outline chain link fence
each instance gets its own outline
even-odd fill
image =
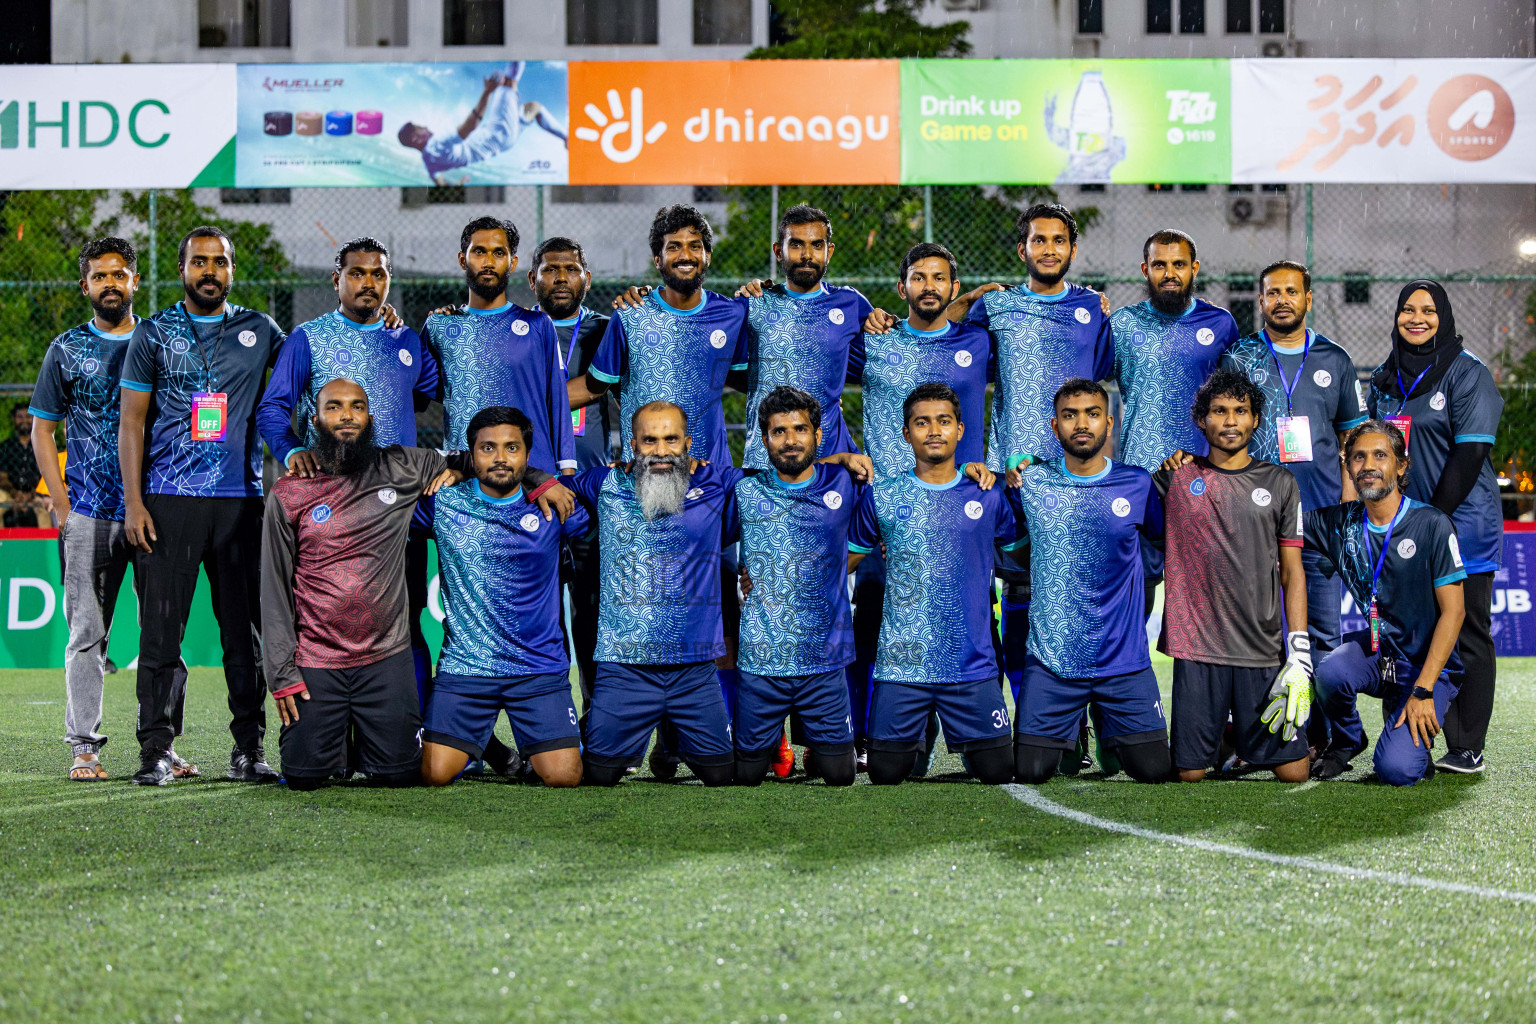
[[[1536,381],[1536,191],[1526,186],[1278,186],[1129,185],[1046,188],[968,186],[790,187],[591,186],[328,189],[202,189],[174,192],[0,192],[0,395],[10,405],[27,397],[49,339],[91,312],[79,292],[74,258],[82,241],[101,234],[122,234],[139,245],[142,282],[136,307],[141,314],[177,299],[176,244],[189,227],[209,221],[229,229],[237,245],[235,301],[266,310],[285,328],[335,308],[329,275],[334,251],[345,239],[371,234],[390,246],[396,275],[390,300],[414,326],[435,306],[463,300],[465,286],[455,258],[463,224],[488,212],[518,225],[525,257],[537,239],[564,234],[584,245],[594,277],[591,302],[601,307],[629,283],[655,283],[646,236],[657,207],[689,201],[705,212],[718,234],[710,285],[728,293],[744,280],[774,274],[770,245],[778,211],[804,200],[832,215],[836,248],[829,279],[859,287],[878,307],[902,309],[894,288],[897,263],[908,246],[929,239],[955,251],[963,285],[1021,280],[1013,223],[1019,209],[1037,199],[1054,198],[1078,212],[1083,230],[1072,278],[1106,292],[1115,307],[1146,297],[1139,266],[1143,240],[1156,229],[1175,226],[1194,236],[1200,251],[1199,295],[1231,310],[1245,331],[1257,325],[1258,271],[1277,258],[1301,260],[1314,270],[1312,326],[1344,346],[1366,373],[1387,354],[1399,288],[1426,276],[1446,282],[1467,348],[1490,364],[1508,399],[1494,462],[1512,481],[1510,493],[1536,497],[1536,394],[1525,381]],[[441,439],[441,412],[434,406],[420,421],[424,444]],[[725,406],[738,444],[745,403],[737,396]],[[850,391],[844,407],[857,436],[861,420],[859,395]],[[525,278],[518,274],[513,298],[531,304]],[[1508,510],[1530,514],[1530,500]]]

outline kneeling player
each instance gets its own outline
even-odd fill
[[[1162,507],[1149,474],[1141,468],[1111,461],[1102,454],[1112,422],[1105,390],[1093,381],[1074,377],[1055,392],[1051,424],[1065,456],[1010,471],[1010,485],[1016,482],[1031,551],[1030,570],[1032,597],[1026,659],[1018,705],[1015,766],[1019,781],[1039,785],[1055,774],[1063,753],[1076,747],[1084,709],[1090,701],[1098,707],[1101,748],[1112,752],[1128,775],[1140,782],[1163,782],[1172,774],[1166,727],[1146,640],[1140,537],[1160,538],[1163,526]]]
[[[501,710],[508,714],[519,751],[547,786],[577,786],[582,776],[579,737],[561,621],[560,556],[562,538],[585,536],[591,525],[586,510],[579,508],[563,521],[546,521],[524,489],[528,455],[533,439],[533,423],[518,409],[495,406],[478,411],[469,424],[466,439],[475,478],[441,490],[436,496],[434,516],[446,616],[444,644],[425,718],[422,772],[428,785],[447,785],[461,773],[471,757],[480,758]]]
[[[349,770],[348,735],[355,736],[358,767],[374,780],[392,786],[415,785],[421,777],[421,721],[407,619],[406,540],[417,499],[461,478],[436,451],[396,445],[376,449],[367,395],[356,382],[338,378],[319,389],[316,416],[318,475],[282,477],[273,487],[265,509],[261,579],[265,671],[283,726],[280,738],[283,772],[291,790],[312,790]]]
[[[986,784],[1012,781],[1011,737],[991,635],[991,592],[995,540],[1011,546],[1019,533],[1015,516],[1003,489],[985,489],[958,470],[954,454],[964,432],[958,396],[946,384],[928,383],[914,389],[904,403],[903,435],[915,453],[916,469],[875,483],[862,495],[848,539],[852,565],[882,542],[885,546],[887,580],[873,680],[868,771],[873,784],[897,784],[909,776],[922,748],[929,714],[936,711],[950,751],[964,753],[972,773]]]
[[[1173,759],[1181,781],[1198,781],[1214,766],[1230,714],[1236,755],[1249,766],[1271,768],[1282,782],[1304,782],[1310,769],[1305,731],[1311,700],[1311,666],[1302,548],[1300,495],[1296,479],[1287,468],[1251,457],[1247,446],[1265,411],[1264,394],[1243,373],[1219,369],[1197,391],[1192,414],[1210,446],[1208,458],[1176,453],[1153,478],[1164,501],[1166,525],[1165,608],[1160,648],[1175,659],[1171,716]],[[1297,624],[1282,646],[1282,622]]]

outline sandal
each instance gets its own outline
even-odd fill
[[[169,753],[172,764],[172,777],[178,779],[189,777],[194,778],[200,777],[200,772],[196,765],[182,758],[172,749]]]
[[[76,756],[69,773],[69,779],[73,781],[97,781],[107,779],[108,775],[98,758],[88,758]]]

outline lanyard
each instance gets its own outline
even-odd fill
[[[1411,386],[1404,390],[1400,368],[1396,370],[1397,379],[1402,397],[1399,409],[1399,414],[1404,410],[1411,394],[1435,364],[1431,362],[1414,380]]]
[[[1275,363],[1280,381],[1284,388],[1287,401],[1287,415],[1292,412],[1292,395],[1294,388],[1298,385],[1304,371],[1305,360],[1309,352],[1312,333],[1309,329],[1304,332],[1304,343],[1302,357],[1294,378],[1288,381],[1282,366],[1279,355],[1269,336],[1267,328],[1263,332],[1264,339],[1271,353]]]
[[[1374,606],[1380,579],[1396,522],[1401,513],[1403,500],[1400,496],[1399,508],[1388,525],[1382,544],[1380,553],[1375,562],[1372,578],[1370,604]],[[1362,535],[1365,545],[1364,550],[1367,563],[1370,564],[1369,513],[1362,512]]]
[[[206,379],[205,387],[210,389],[214,386],[213,381],[213,363],[204,347],[191,314],[184,304],[179,304],[192,336],[192,342],[196,346],[201,357],[205,371]],[[215,357],[221,349],[225,330],[229,319],[229,313],[226,307],[226,312],[220,322],[219,331],[214,347]]]
[[[583,307],[578,307],[576,322],[573,326],[570,341],[561,366],[562,372],[566,372],[570,364],[573,353],[578,340],[582,322],[586,311]]]

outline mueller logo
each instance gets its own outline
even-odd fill
[[[1462,161],[1481,161],[1496,155],[1506,146],[1512,136],[1515,124],[1515,110],[1510,96],[1496,81],[1480,75],[1462,75],[1448,80],[1437,89],[1430,100],[1426,115],[1430,133],[1436,144],[1449,156]]]
[[[666,122],[657,122],[647,130],[643,122],[643,91],[637,87],[630,90],[629,114],[627,118],[619,90],[609,88],[607,95],[610,117],[593,103],[587,103],[583,110],[597,128],[585,126],[576,128],[575,133],[578,138],[590,142],[598,142],[605,157],[614,163],[629,163],[639,155],[644,144],[654,143],[667,131]]]
[[[22,148],[23,130],[22,104],[25,104],[25,148],[37,149],[40,142],[47,147],[56,139],[58,148],[70,149],[72,137],[78,149],[110,147],[124,133],[133,144],[142,148],[156,148],[170,140],[170,132],[164,128],[164,118],[170,115],[170,107],[159,99],[145,98],[130,105],[102,100],[43,101],[0,99],[0,150]]]
[[[261,88],[266,91],[306,91],[325,90],[344,86],[344,79],[312,79],[308,78],[276,79],[267,77],[263,80]]]

